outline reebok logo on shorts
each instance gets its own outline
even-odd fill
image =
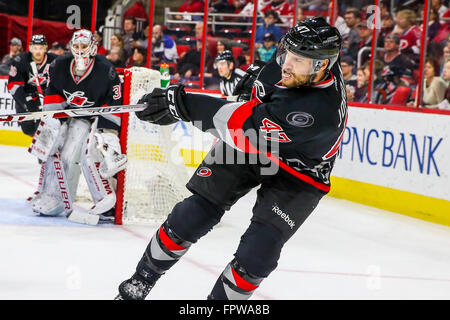
[[[273,213],[274,212],[289,225],[292,230],[295,226],[295,222],[294,221],[290,219],[289,215],[284,213],[277,205],[274,205],[272,209]]]

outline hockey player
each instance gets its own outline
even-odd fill
[[[29,45],[29,52],[24,52],[15,57],[10,68],[8,83],[8,88],[15,101],[15,105],[17,113],[30,112],[39,111],[43,101],[40,99],[47,86],[48,76],[48,70],[51,63],[57,56],[47,52],[47,41],[44,35],[40,34],[32,35]],[[20,123],[22,130],[26,135],[33,136],[38,125],[38,121],[26,121]],[[35,63],[36,69],[32,67]]]
[[[152,238],[132,277],[120,284],[117,299],[144,299],[159,278],[183,256],[189,248],[217,224],[225,212],[239,199],[255,187],[259,187],[250,224],[243,236],[231,262],[227,265],[213,287],[207,299],[248,299],[261,283],[276,267],[283,246],[312,212],[320,200],[330,189],[330,173],[337,155],[347,120],[347,105],[345,88],[338,58],[341,45],[341,38],[337,29],[331,26],[322,18],[313,18],[298,23],[280,41],[276,61],[271,61],[257,72],[258,67],[250,69],[256,76],[245,77],[243,81],[254,82],[250,101],[230,102],[203,95],[186,94],[182,86],[169,86],[166,90],[156,89],[141,99],[149,105],[145,110],[137,114],[140,119],[164,125],[179,120],[192,121],[203,130],[214,129],[217,136],[221,139],[208,154],[187,185],[193,195],[178,203]],[[220,153],[236,149],[236,155],[245,154],[251,161],[251,155],[259,155],[258,163],[248,162],[240,164],[215,161]]]
[[[215,59],[214,63],[214,67],[218,72],[220,76],[220,90],[223,95],[228,96],[232,96],[235,87],[240,80],[245,74],[245,72],[239,68],[235,68],[235,63],[233,55],[231,51],[226,50],[219,53]]]
[[[112,114],[99,117],[85,118],[73,118],[65,122],[55,119],[46,119],[41,122],[30,150],[42,160],[46,161],[42,191],[31,202],[32,210],[42,215],[54,216],[62,213],[71,214],[80,175],[80,165],[95,204],[88,213],[99,215],[100,222],[114,220],[112,209],[115,205],[114,174],[123,169],[127,161],[126,155],[121,154],[118,133],[121,118]],[[118,105],[122,103],[121,84],[115,69],[107,59],[97,54],[97,44],[91,32],[87,30],[74,31],[70,44],[71,54],[57,58],[51,65],[49,71],[49,82],[44,101],[44,110],[56,110],[74,107],[76,108],[109,105]]]

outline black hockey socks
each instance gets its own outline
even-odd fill
[[[154,235],[146,249],[143,256],[139,262],[134,275],[129,279],[121,283],[119,287],[119,296],[115,299],[124,300],[143,300],[147,296],[157,280],[181,258],[188,250],[192,243],[184,240],[177,236],[166,220]]]
[[[233,259],[226,267],[215,284],[207,300],[246,300],[250,298],[253,293],[258,287],[264,278],[255,276],[247,272],[244,268],[240,266],[236,259]]]

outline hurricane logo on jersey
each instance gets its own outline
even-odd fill
[[[89,107],[93,106],[95,102],[91,101],[89,101],[87,97],[83,96],[86,94],[82,91],[76,91],[73,93],[68,92],[64,90],[63,91],[65,96],[68,104],[74,107],[80,108],[81,107]]]
[[[212,173],[211,169],[210,169],[206,167],[203,167],[199,168],[196,174],[199,176],[204,177],[209,177]]]
[[[47,78],[45,75],[41,74],[37,74],[36,78],[34,75],[35,74],[30,73],[28,83],[34,86],[38,85],[35,83],[38,82],[40,87],[46,84],[47,82]]]
[[[288,123],[294,126],[299,127],[309,127],[313,125],[314,124],[314,120],[313,116],[308,113],[304,112],[292,112],[287,115],[286,119]]]

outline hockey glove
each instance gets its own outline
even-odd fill
[[[232,96],[238,96],[238,101],[246,101],[250,100],[250,97],[254,81],[256,80],[259,74],[266,63],[262,61],[256,60],[253,64],[248,67],[244,76],[237,84],[233,92]]]
[[[171,85],[166,89],[156,88],[150,93],[145,95],[139,100],[138,104],[148,104],[147,108],[140,112],[136,112],[136,116],[141,120],[161,125],[166,125],[174,123],[178,121],[190,121],[190,119],[186,108],[183,102],[183,98],[186,94],[182,85]]]

